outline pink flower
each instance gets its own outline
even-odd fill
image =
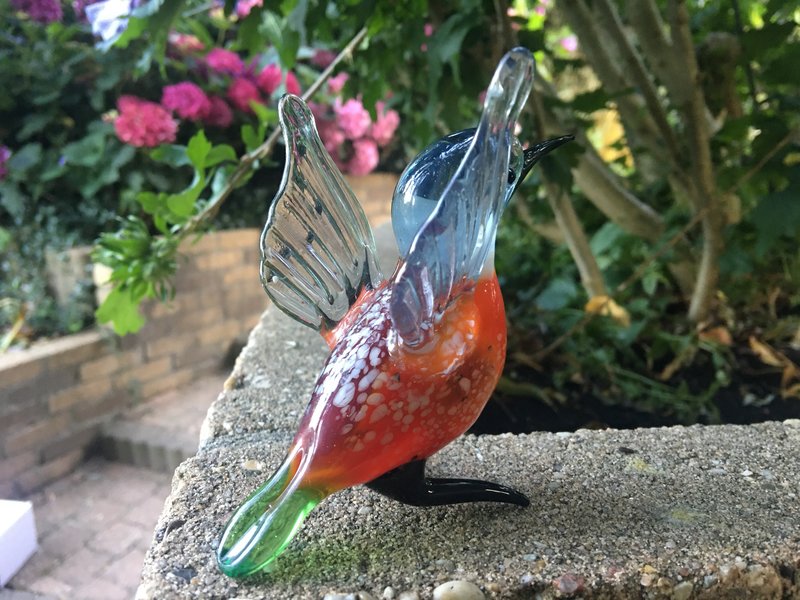
[[[172,85],[166,86],[163,90],[161,104],[167,109],[176,113],[180,117],[185,119],[198,120],[205,118],[211,110],[211,102],[203,90],[195,84],[190,82],[182,82]]]
[[[121,96],[117,103],[119,115],[114,122],[115,130],[119,139],[124,142],[137,147],[154,147],[160,144],[174,141],[177,133],[177,124],[166,110],[158,104],[132,96]]]
[[[398,113],[394,110],[386,111],[384,102],[378,101],[376,105],[377,118],[370,128],[370,135],[380,147],[387,145],[392,139],[400,121]]]
[[[253,8],[257,7],[261,7],[263,4],[263,0],[238,0],[236,7],[236,13],[239,19],[244,19],[249,15]]]
[[[273,63],[266,66],[259,74],[256,79],[258,86],[265,94],[270,95],[277,89],[282,81],[282,76],[281,71],[278,65]]]
[[[337,124],[342,130],[347,138],[352,140],[356,140],[364,136],[367,132],[371,124],[370,116],[367,110],[363,106],[360,100],[350,99],[342,105],[338,100],[334,105],[334,109]]]
[[[9,148],[3,145],[0,145],[0,182],[7,176],[8,170],[6,164],[11,155],[11,152]]]
[[[430,23],[426,23],[423,30],[425,37],[429,38],[433,35],[434,31],[434,26]],[[428,48],[427,43],[422,43],[419,49],[423,52],[427,52]]]
[[[328,87],[331,94],[336,94],[340,93],[349,77],[348,74],[344,72],[332,77],[328,80]]]
[[[228,50],[220,48],[214,48],[206,55],[205,60],[206,64],[215,72],[234,76],[238,76],[242,74],[244,70],[244,64],[238,54]]]
[[[267,95],[272,95],[278,88],[284,80],[282,73],[278,65],[273,63],[266,66],[257,76],[256,81],[260,89]],[[300,85],[295,74],[291,71],[286,74],[285,83],[285,88],[287,93],[298,95],[302,93]]]
[[[34,21],[44,24],[61,20],[63,16],[63,11],[59,0],[13,0],[11,2],[13,9],[24,12]]]
[[[227,92],[228,98],[235,107],[244,112],[249,113],[253,113],[250,103],[253,102],[264,103],[255,84],[248,80],[243,78],[236,78],[230,85]]]
[[[286,76],[286,92],[290,94],[301,95],[302,91],[298,80],[296,76],[293,72],[289,71]]]
[[[571,53],[575,52],[578,48],[578,42],[577,38],[573,33],[561,39],[559,43],[564,50]]]
[[[210,104],[210,110],[203,120],[207,125],[216,127],[225,128],[229,126],[234,118],[231,110],[227,103],[220,97],[213,96],[209,98]]]
[[[338,127],[334,121],[325,119],[318,119],[317,124],[318,132],[325,148],[332,156],[338,156],[341,147],[344,143],[346,139],[343,131]]]
[[[318,49],[314,54],[311,59],[311,63],[320,68],[323,69],[327,67],[334,61],[336,57],[336,53],[332,51],[328,50]]]
[[[353,142],[353,155],[346,165],[346,170],[353,175],[365,175],[371,172],[377,167],[379,160],[378,148],[375,142],[369,139],[360,139]]]
[[[203,43],[196,36],[189,34],[185,34],[174,32],[170,32],[168,39],[170,46],[179,52],[185,54],[189,54],[202,51],[205,47]]]

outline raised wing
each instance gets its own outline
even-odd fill
[[[530,51],[517,47],[503,57],[488,88],[481,120],[465,156],[439,198],[436,208],[414,238],[404,264],[398,272],[392,290],[390,312],[394,327],[403,343],[412,347],[424,345],[434,333],[435,318],[448,306],[455,285],[465,279],[477,279],[489,253],[493,250],[498,220],[508,198],[509,185],[508,176],[512,148],[515,142],[513,129],[532,86],[534,61]]]
[[[286,147],[286,163],[281,186],[270,208],[266,224],[261,237],[261,279],[266,292],[279,308],[296,320],[320,331],[329,330],[345,315],[364,287],[375,287],[383,278],[378,266],[374,238],[363,210],[319,138],[311,112],[303,100],[288,94],[279,102],[279,115]]]

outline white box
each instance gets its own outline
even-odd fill
[[[37,541],[33,510],[31,502],[0,500],[0,587],[4,587],[37,549]]]

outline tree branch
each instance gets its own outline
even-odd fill
[[[573,259],[578,269],[583,286],[590,297],[607,295],[605,284],[601,272],[589,245],[586,235],[569,198],[566,193],[548,179],[545,174],[544,179],[549,203],[564,237]]]
[[[703,248],[695,287],[690,303],[689,318],[694,321],[705,319],[715,295],[719,272],[718,260],[723,246],[722,232],[724,225],[724,216],[719,206],[710,147],[710,138],[706,116],[707,111],[702,89],[698,80],[698,69],[689,24],[688,12],[684,0],[669,0],[669,10],[672,41],[677,61],[683,68],[675,71],[679,75],[674,100],[682,114],[688,136],[689,152],[694,183],[689,190],[695,213],[705,211],[702,221],[703,239]]]
[[[616,43],[617,53],[627,66],[630,73],[644,99],[646,105],[666,145],[673,165],[678,166],[680,154],[674,133],[667,120],[666,112],[654,84],[647,71],[640,55],[634,47],[622,24],[620,17],[615,7],[607,0],[595,0],[593,4],[597,17],[598,26],[606,32],[606,37]]]
[[[632,91],[636,83],[628,79],[615,58],[613,49],[609,47],[609,36],[598,28],[594,17],[582,0],[570,0],[558,2],[559,11],[578,37],[584,50],[584,56],[602,82],[604,88],[609,94],[617,96],[615,101],[625,127],[628,144],[635,157],[637,153],[637,145],[642,145],[655,157],[661,161],[668,161],[670,157],[665,150],[658,128],[647,112],[641,98]]]
[[[665,33],[665,26],[654,0],[627,0],[627,14],[632,27],[636,33],[638,43],[644,52],[648,63],[658,79],[669,88],[673,81],[672,66],[673,47]]]
[[[241,157],[238,165],[231,175],[223,188],[213,197],[209,201],[205,207],[185,224],[177,234],[179,240],[184,239],[202,227],[208,224],[216,215],[233,190],[242,182],[246,175],[250,173],[253,163],[263,159],[271,154],[280,137],[281,131],[280,127],[276,127],[265,141],[257,148]],[[355,49],[364,39],[367,33],[366,28],[361,28],[335,58],[322,72],[302,96],[304,102],[312,97],[328,79],[341,62],[352,55]]]

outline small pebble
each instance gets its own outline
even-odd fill
[[[579,591],[583,588],[584,582],[583,578],[571,573],[566,573],[555,580],[554,584],[557,590],[562,594],[570,595]]]
[[[420,600],[419,596],[416,592],[412,591],[406,591],[399,594],[398,600]]]
[[[688,600],[693,592],[693,583],[685,581],[674,586],[672,593],[672,600]]]
[[[242,462],[242,468],[248,471],[264,471],[264,465],[261,461],[254,459],[247,459]]]
[[[357,514],[360,515],[364,515],[369,514],[372,512],[372,508],[369,506],[362,506],[358,509]]]
[[[393,588],[391,586],[387,586],[384,590],[382,594],[382,600],[394,600],[395,596],[395,592]]]
[[[656,579],[656,575],[652,573],[646,573],[641,576],[640,583],[643,587],[648,587],[652,585]]]
[[[470,582],[462,580],[453,580],[440,585],[433,590],[433,600],[484,600],[485,597],[482,591],[474,584]]]
[[[669,540],[665,543],[664,548],[667,550],[673,550],[676,548],[676,544],[673,540]]]
[[[742,476],[747,477],[751,477],[753,474],[753,472],[748,469],[746,469],[741,472],[741,474]]]

